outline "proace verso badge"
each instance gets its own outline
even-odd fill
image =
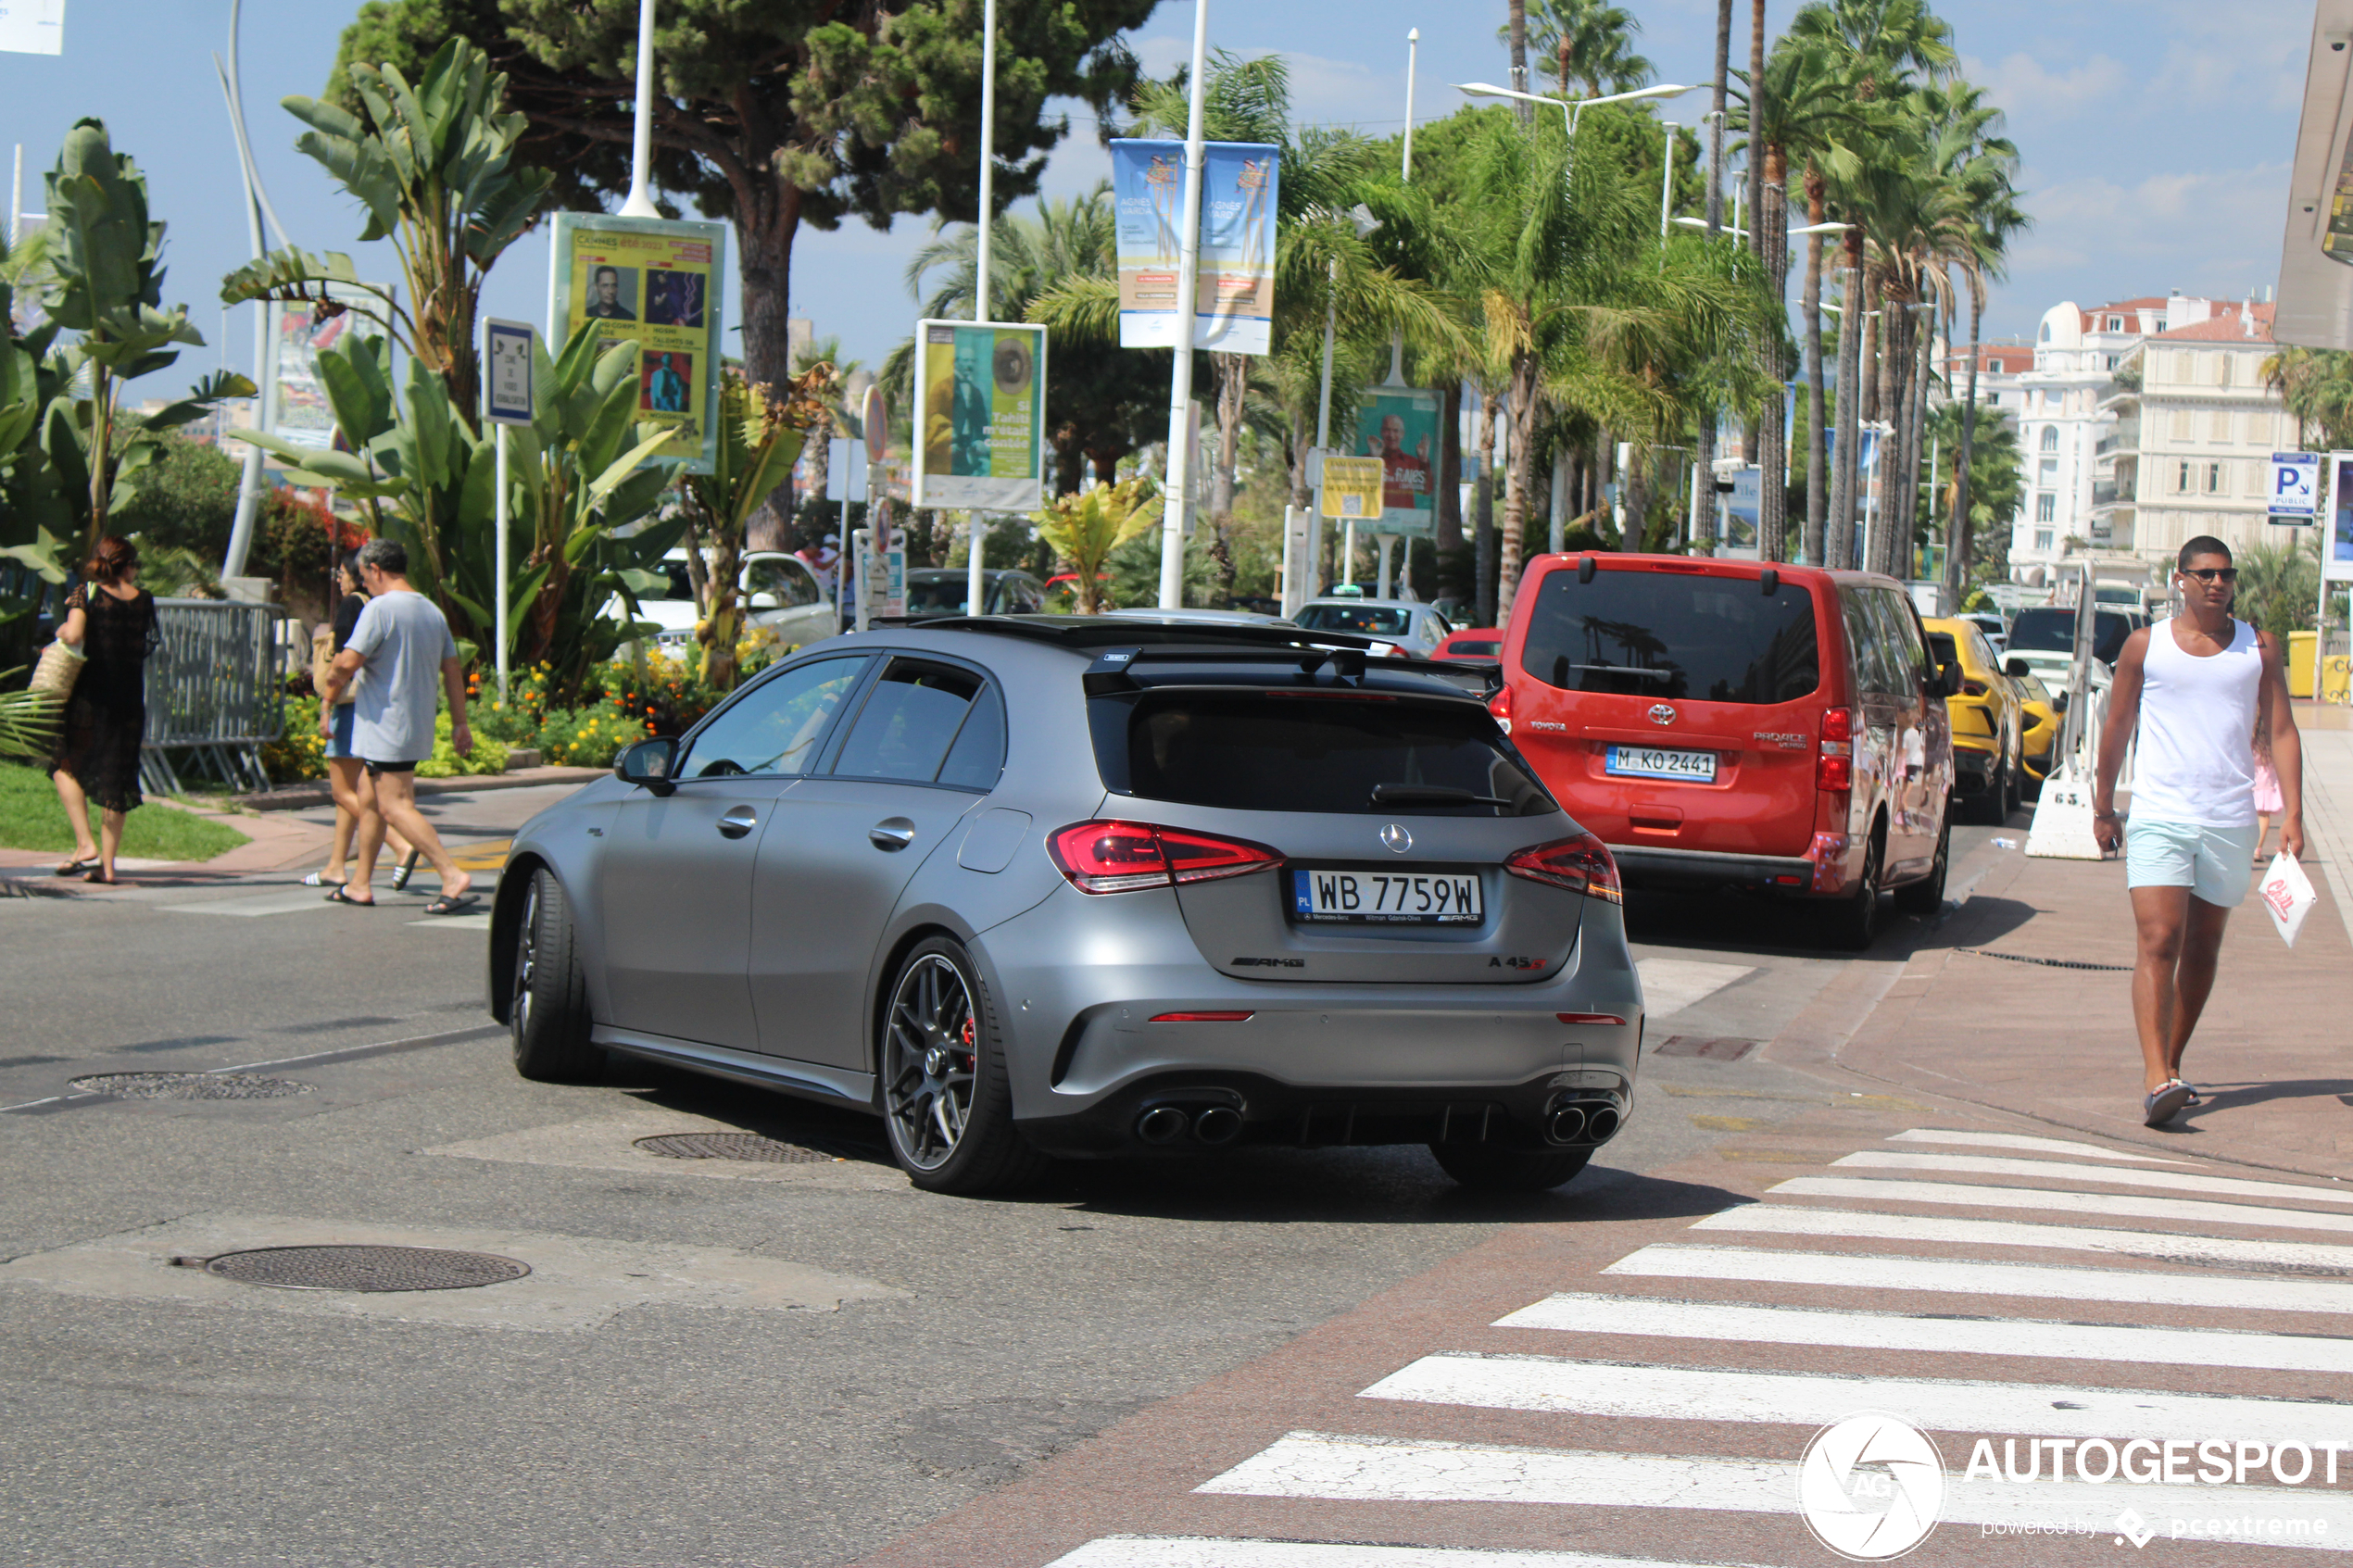
[[[1875,1411],[1854,1414],[1820,1430],[1808,1445],[1799,1468],[1797,1502],[1807,1527],[1826,1548],[1853,1562],[1886,1562],[1908,1553],[1934,1530],[1944,1499],[1944,1474],[1940,1454],[1929,1436],[1903,1418]]]

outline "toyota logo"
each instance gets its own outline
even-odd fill
[[[1678,711],[1673,706],[1666,703],[1653,705],[1647,711],[1647,716],[1653,722],[1663,726],[1672,724],[1678,717]]]
[[[1413,843],[1412,834],[1403,825],[1392,822],[1383,827],[1378,834],[1379,842],[1393,852],[1402,854],[1410,850]]]

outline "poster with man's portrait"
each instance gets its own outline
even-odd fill
[[[562,339],[548,345],[554,356],[581,331],[592,331],[601,354],[615,344],[633,345],[639,383],[638,420],[673,429],[677,436],[661,456],[684,460],[688,471],[708,472],[713,459],[721,328],[718,281],[724,277],[726,226],[711,222],[630,219],[594,213],[559,213],[555,220],[556,279],[555,322]]]
[[[1379,458],[1382,463],[1382,508],[1374,531],[1424,538],[1435,534],[1440,396],[1433,391],[1384,386],[1367,389],[1359,399],[1355,445],[1344,455]]]

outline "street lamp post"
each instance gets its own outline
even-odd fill
[[[975,323],[989,320],[990,272],[992,259],[994,81],[996,67],[996,0],[986,0],[984,10],[984,36],[977,239],[974,309]],[[985,512],[977,509],[969,512],[966,614],[985,614],[984,544],[988,525]]]
[[[1199,261],[1199,239],[1205,151],[1203,132],[1207,0],[1197,0],[1191,56],[1176,305],[1164,491],[1159,608],[1172,609],[1182,608],[1184,498],[1190,482],[1188,443],[1192,383],[1192,355]]]
[[[1409,30],[1408,40],[1409,51],[1405,102],[1405,124],[1403,135],[1402,177],[1405,182],[1410,182],[1412,171],[1412,154],[1414,125],[1413,107],[1416,69],[1417,61],[1418,28]]]
[[[630,218],[659,219],[661,215],[650,197],[651,96],[653,92],[654,14],[655,0],[640,0],[636,66],[635,114],[632,145],[632,172],[630,192],[618,215]]]

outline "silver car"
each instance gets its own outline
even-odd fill
[[[1454,628],[1429,604],[1411,600],[1331,596],[1307,601],[1293,619],[1298,626],[1311,630],[1349,633],[1363,635],[1397,647],[1403,654],[1427,659]]]
[[[1532,1191],[1567,1182],[1625,1122],[1634,1084],[1643,1008],[1610,853],[1562,812],[1485,709],[1479,671],[1385,657],[1293,630],[1041,616],[967,619],[828,640],[761,673],[684,737],[632,746],[614,771],[520,830],[493,908],[488,992],[527,1078],[585,1079],[611,1050],[880,1114],[896,1158],[919,1187],[965,1194],[1020,1185],[1051,1160],[1259,1142],[1301,1146],[1422,1142],[1465,1185]]]

